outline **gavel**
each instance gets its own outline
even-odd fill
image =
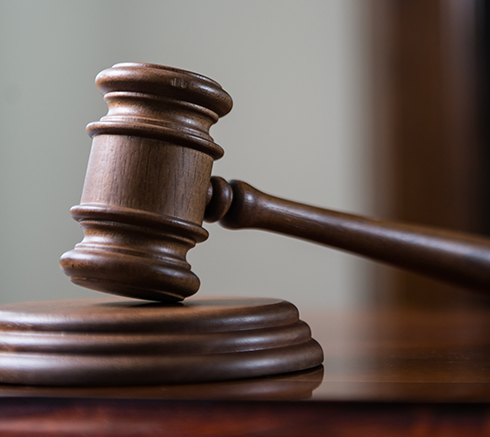
[[[213,161],[222,157],[223,151],[209,134],[209,128],[232,109],[232,99],[219,84],[209,78],[184,70],[144,63],[121,63],[101,72],[95,81],[109,107],[108,114],[99,121],[88,125],[87,130],[93,141],[80,205],[73,207],[71,213],[84,230],[84,240],[61,257],[60,264],[73,283],[95,290],[135,298],[159,301],[180,301],[196,293],[199,287],[199,280],[186,260],[187,251],[209,236],[202,226],[203,221],[216,222],[229,229],[253,228],[276,232],[348,251],[395,266],[484,293],[490,291],[490,239],[439,229],[371,219],[306,205],[267,195],[240,181],[227,182],[220,177],[211,177]]]

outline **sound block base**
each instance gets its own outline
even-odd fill
[[[282,300],[261,298],[255,299],[226,298],[193,299],[177,304],[147,303],[128,299],[112,298],[94,298],[10,304],[0,306],[0,383],[39,386],[136,386],[192,383],[251,378],[299,371],[319,366],[323,360],[323,353],[318,343],[312,339],[308,325],[300,320],[296,306]]]

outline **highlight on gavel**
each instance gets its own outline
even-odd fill
[[[187,251],[209,236],[202,227],[203,220],[217,222],[229,229],[254,228],[276,232],[345,250],[405,269],[481,292],[490,291],[490,240],[465,234],[431,228],[371,219],[309,206],[267,195],[240,181],[227,182],[220,177],[211,177],[213,161],[222,157],[223,151],[209,135],[209,128],[232,109],[232,99],[219,84],[201,75],[177,69],[150,64],[121,63],[97,75],[96,83],[109,107],[108,114],[99,121],[88,125],[87,130],[93,143],[80,205],[71,209],[72,217],[79,222],[84,231],[84,240],[62,256],[60,264],[73,283],[95,290],[124,296],[157,301],[180,301],[196,293],[199,287],[199,280],[186,261]]]

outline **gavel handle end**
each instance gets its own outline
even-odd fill
[[[268,195],[241,181],[232,181],[228,183],[221,178],[212,177],[212,194],[206,210],[205,221],[217,221],[226,228],[232,229],[255,228],[279,233],[341,249],[417,273],[489,294],[490,290],[490,240],[470,235],[427,227],[371,219],[301,204]]]

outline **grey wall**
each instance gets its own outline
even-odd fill
[[[69,208],[79,201],[90,144],[83,127],[105,114],[105,104],[92,83],[97,72],[118,62],[131,61],[159,63],[195,71],[217,80],[234,97],[234,110],[211,131],[216,141],[226,149],[225,157],[215,165],[214,173],[227,178],[239,178],[273,194],[351,212],[370,213],[371,200],[370,185],[369,122],[365,112],[368,56],[363,0],[268,1],[164,1],[52,1],[0,0],[0,302],[92,296],[96,293],[71,285],[58,268],[58,257],[81,239],[82,233],[68,215]],[[227,231],[209,224],[210,239],[193,250],[188,258],[202,281],[201,295],[254,295],[283,297],[301,306],[326,305],[342,306],[364,301],[369,289],[369,270],[365,263],[351,256],[303,242],[255,231]]]

